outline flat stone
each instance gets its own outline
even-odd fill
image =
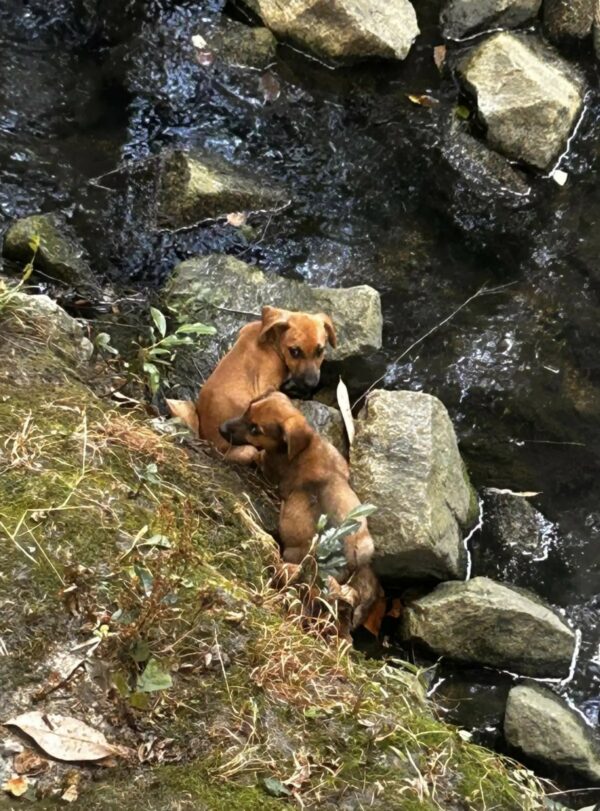
[[[200,151],[188,152],[173,150],[161,155],[159,163],[159,187],[157,203],[157,223],[161,228],[176,229],[194,226],[206,219],[224,217],[230,213],[278,210],[289,202],[289,195],[266,178],[261,178],[214,155]]]
[[[278,36],[292,40],[320,55],[335,59],[375,57],[398,59],[402,60],[406,58],[419,31],[415,10],[408,0],[255,0],[252,5],[260,15],[266,26]]]
[[[458,39],[480,31],[492,29],[499,27],[510,28],[519,26],[535,17],[538,13],[543,0],[449,0],[442,11],[441,16],[442,31],[444,36],[451,39]]]
[[[459,64],[458,72],[467,89],[475,95],[479,115],[487,130],[486,137],[490,146],[510,159],[523,161],[541,169],[549,169],[566,147],[569,136],[578,118],[583,102],[583,81],[571,66],[538,39],[504,32],[493,36],[471,50]]]
[[[327,313],[333,318],[338,340],[337,349],[327,348],[327,359],[338,360],[364,355],[380,348],[382,343],[382,315],[379,293],[367,285],[348,288],[313,288],[303,283],[268,274],[233,257],[222,255],[210,255],[186,261],[177,266],[165,292],[167,306],[172,307],[185,322],[200,322],[214,325],[217,331],[215,336],[203,340],[195,351],[179,351],[171,379],[178,381],[175,390],[179,399],[195,399],[200,385],[212,371],[221,357],[232,347],[242,326],[260,318],[262,307],[267,304],[285,309]]]
[[[581,717],[561,699],[547,688],[530,685],[519,685],[512,688],[508,696],[504,725],[504,732],[508,743],[533,758],[553,767],[574,771],[593,782],[600,782],[600,750],[589,729]]]
[[[203,33],[209,49],[216,52],[217,56],[230,65],[255,68],[260,69],[264,68],[276,58],[277,41],[273,34],[265,27],[252,27],[228,18],[221,15],[219,26],[211,31]]]
[[[403,631],[405,638],[420,641],[437,654],[446,656],[459,662],[491,666],[539,678],[567,676],[575,648],[575,635],[553,609],[535,596],[484,577],[478,577],[466,582],[447,582],[440,585],[432,592],[409,606],[404,614]]]
[[[354,487],[361,501],[375,504],[379,509],[368,520],[375,543],[374,567],[381,576],[393,578],[454,578],[464,576],[466,563],[461,527],[468,525],[475,516],[477,502],[459,453],[454,429],[444,405],[436,398],[426,394],[407,391],[379,391],[371,393],[356,422],[356,435],[351,451],[351,467]]]

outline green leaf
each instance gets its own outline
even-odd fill
[[[148,642],[144,640],[137,639],[129,652],[132,659],[136,662],[144,662],[148,660],[150,656],[150,648]]]
[[[355,508],[348,513],[346,520],[354,520],[367,517],[371,515],[379,509],[374,505],[370,504],[361,504]]]
[[[146,540],[142,540],[135,545],[138,547],[155,547],[167,549],[167,548],[171,548],[172,545],[170,541],[167,537],[163,535],[158,534],[153,536]]]
[[[455,108],[454,112],[457,117],[463,120],[468,120],[471,115],[469,108],[463,105],[460,105]]]
[[[123,698],[127,697],[130,692],[127,677],[121,670],[111,674],[111,680],[113,685],[119,693]]]
[[[157,660],[151,658],[148,662],[142,674],[138,675],[137,686],[137,691],[144,693],[149,693],[169,689],[172,685],[172,679],[169,673],[163,669]]]
[[[136,709],[144,710],[148,708],[150,699],[147,693],[136,691],[131,694],[129,698],[129,702],[130,706]]]
[[[193,323],[189,324],[184,324],[178,327],[176,333],[203,335],[212,335],[216,333],[215,327],[202,324],[203,323]]]
[[[120,354],[117,349],[111,345],[111,336],[105,332],[101,332],[96,336],[95,343],[96,347],[104,350],[116,355]]]
[[[149,570],[134,563],[133,569],[136,576],[142,586],[145,596],[148,597],[151,595],[153,586],[153,576]]]
[[[291,796],[291,791],[279,779],[272,777],[268,777],[263,779],[262,783],[265,790],[269,795],[277,798]]]
[[[143,369],[146,373],[148,377],[148,382],[151,393],[154,394],[157,392],[160,385],[160,373],[156,365],[148,362],[144,362]]]
[[[150,307],[151,316],[160,334],[163,339],[166,334],[167,329],[167,325],[165,317],[161,311],[153,307]]]

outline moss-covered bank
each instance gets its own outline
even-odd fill
[[[542,807],[530,774],[463,740],[458,733],[434,718],[416,673],[367,661],[341,644],[303,631],[294,593],[277,593],[268,586],[268,568],[277,555],[274,543],[262,528],[272,523],[276,512],[253,478],[228,469],[202,452],[151,430],[142,411],[124,412],[95,394],[92,385],[109,371],[81,364],[73,354],[74,336],[51,330],[35,309],[0,311],[0,587],[2,607],[0,635],[8,655],[0,657],[1,711],[3,719],[31,708],[74,716],[104,731],[108,739],[131,747],[131,763],[81,769],[53,763],[32,782],[28,794],[39,808],[53,808],[64,789],[75,781],[80,803],[88,809],[260,809],[292,804],[321,809],[496,809],[520,811]],[[142,693],[138,679],[150,660],[173,681],[167,689]],[[0,808],[16,808],[16,799],[0,794]]]

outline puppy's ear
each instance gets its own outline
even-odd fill
[[[291,417],[286,420],[283,425],[283,437],[287,447],[289,460],[293,459],[304,450],[305,450],[309,443],[313,434],[312,430],[303,416],[299,413]]]
[[[337,345],[337,338],[335,328],[332,320],[330,316],[321,312],[320,316],[323,321],[325,329],[327,333],[329,343],[334,349]]]
[[[259,341],[263,343],[273,338],[289,327],[289,311],[266,306],[262,308],[262,328],[259,337]]]

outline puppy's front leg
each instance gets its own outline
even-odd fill
[[[249,445],[242,445],[229,448],[224,455],[225,460],[230,463],[245,465],[249,465],[254,463],[259,464],[261,457],[261,451],[253,446]]]

